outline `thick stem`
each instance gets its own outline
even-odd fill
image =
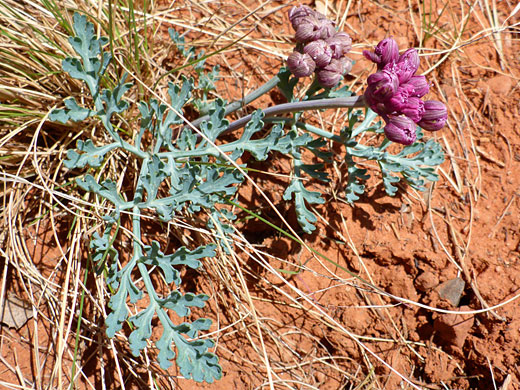
[[[351,97],[332,98],[317,100],[311,100],[287,103],[269,107],[263,110],[265,118],[275,117],[279,115],[294,112],[325,109],[365,107],[366,105],[363,95]],[[246,125],[251,119],[253,115],[248,115],[234,122],[231,123],[226,131],[232,131],[240,128]]]
[[[277,86],[281,79],[277,76],[275,76],[263,85],[249,94],[245,96],[242,100],[236,101],[226,106],[225,111],[225,116],[249,104],[271,90]],[[204,121],[209,119],[210,115],[205,115],[191,122],[194,127],[198,128],[200,124]]]

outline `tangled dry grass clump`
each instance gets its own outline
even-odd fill
[[[354,209],[340,201],[341,184],[346,178],[339,160],[327,167],[336,180],[319,188],[328,194],[328,205],[315,208],[320,217],[318,232],[294,241],[279,232],[285,225],[253,186],[246,186],[239,195],[246,211],[234,227],[234,245],[203,264],[203,271],[184,274],[190,290],[210,294],[208,311],[193,313],[214,319],[210,334],[224,371],[223,380],[199,388],[389,389],[500,388],[504,390],[519,388],[517,334],[520,318],[517,287],[520,282],[518,177],[513,177],[520,160],[518,116],[519,77],[518,6],[481,0],[469,3],[428,1],[418,2],[315,1],[314,6],[352,36],[355,64],[347,81],[360,96],[373,69],[360,53],[386,36],[419,49],[423,73],[428,75],[449,111],[449,130],[436,135],[448,158],[439,170],[441,181],[424,195],[411,190],[395,200],[384,197],[377,177],[366,183],[373,190]],[[128,328],[108,340],[104,328],[109,294],[103,275],[94,274],[87,243],[94,232],[102,230],[106,203],[79,190],[73,181],[84,173],[63,167],[66,152],[80,139],[92,138],[97,145],[108,141],[97,121],[62,125],[48,121],[49,113],[71,95],[84,102],[88,97],[82,84],[62,72],[61,61],[73,52],[68,42],[74,10],[89,16],[100,34],[110,36],[110,49],[117,65],[109,72],[127,72],[135,85],[129,95],[132,103],[151,96],[166,97],[165,81],[179,82],[181,76],[193,74],[192,64],[180,55],[166,33],[169,27],[185,34],[187,44],[208,54],[208,66],[220,64],[223,76],[213,97],[236,101],[273,76],[293,48],[285,2],[224,1],[122,2],[22,1],[0,0],[0,159],[1,197],[0,262],[2,266],[0,306],[10,305],[22,317],[20,325],[7,326],[5,313],[0,336],[0,387],[8,389],[194,388],[173,368],[167,371],[159,369],[152,346],[136,359],[128,350]],[[181,215],[167,225],[148,217],[145,237],[170,247],[199,245],[206,234],[196,216]],[[294,213],[281,198],[281,183],[287,183],[290,161],[282,157],[271,164],[255,164],[248,172],[289,225],[294,225]],[[136,162],[116,153],[96,173],[112,177],[123,190],[135,180]],[[338,131],[348,118],[343,111],[317,112],[312,120],[318,126]],[[115,123],[126,140],[133,140],[138,130],[138,105]],[[462,279],[461,305],[439,299],[438,286]],[[253,108],[279,103],[284,98],[275,92],[256,101]],[[123,223],[123,240],[114,243],[123,253],[133,238]]]

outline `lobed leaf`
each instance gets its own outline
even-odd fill
[[[324,182],[329,182],[328,174],[322,170],[324,169],[324,164],[320,163],[317,164],[302,164],[299,166],[302,171],[313,178]]]
[[[301,163],[297,160],[295,160],[295,177],[285,191],[283,197],[284,200],[291,200],[294,193],[294,200],[297,218],[298,221],[304,232],[311,234],[315,229],[314,223],[317,221],[317,217],[307,208],[306,203],[311,204],[322,204],[326,201],[321,197],[321,193],[314,191],[309,191],[304,187],[301,176]]]
[[[100,184],[96,181],[94,177],[88,174],[87,174],[84,179],[76,179],[76,182],[79,187],[88,192],[92,192],[97,194],[102,197],[108,200],[114,204],[118,210],[122,210],[131,207],[132,203],[124,201],[119,194],[116,184],[113,181],[109,180],[104,181]]]
[[[199,330],[208,330],[211,324],[211,320],[200,319],[190,324],[185,323],[169,328],[165,328],[161,337],[156,344],[159,350],[158,359],[162,369],[168,369],[171,365],[171,360],[175,358],[175,354],[172,348],[174,342],[178,351],[178,355],[176,361],[182,375],[188,379],[192,379],[197,382],[204,382],[211,383],[215,380],[221,379],[222,375],[222,370],[218,363],[218,357],[206,351],[214,346],[213,340],[197,340],[189,341],[182,337],[181,333],[187,334],[190,337],[196,337]]]
[[[189,59],[189,58],[194,56],[195,54],[195,49],[194,47],[186,48],[185,38],[172,28],[169,28],[168,31],[169,35],[173,42],[184,57]]]
[[[172,185],[170,191],[170,196],[164,198],[158,199],[146,204],[140,205],[140,207],[149,207],[156,210],[162,220],[167,221],[173,217],[174,213],[186,207],[191,212],[195,212],[199,211],[201,207],[213,209],[216,204],[225,202],[225,199],[235,194],[237,190],[236,184],[241,183],[243,178],[239,171],[233,168],[219,167],[207,165],[201,165],[185,164],[182,168],[177,167],[175,175],[172,180]]]
[[[229,125],[229,121],[225,117],[225,102],[220,98],[215,101],[215,105],[210,109],[209,118],[207,121],[203,121],[200,125],[200,129],[203,133],[211,142],[215,142],[218,136],[222,133],[227,129]],[[206,145],[206,141],[204,139],[199,146],[200,148]]]
[[[110,312],[105,321],[107,327],[106,332],[107,336],[111,338],[115,336],[115,333],[121,330],[123,324],[128,317],[128,310],[126,305],[126,301],[129,296],[132,303],[136,303],[142,296],[142,291],[139,290],[131,279],[131,272],[133,268],[133,264],[129,264],[119,272],[120,279],[119,287],[116,293],[111,298],[108,305],[112,311]]]
[[[56,109],[51,112],[49,116],[49,120],[59,122],[64,124],[70,120],[75,122],[79,122],[84,120],[89,117],[96,113],[92,110],[79,106],[76,101],[72,96],[64,100],[65,109]]]
[[[132,353],[135,357],[139,356],[140,352],[147,346],[147,340],[151,338],[152,334],[152,320],[155,314],[155,307],[152,303],[148,307],[129,319],[135,328],[131,333],[128,339],[130,348]]]
[[[146,204],[156,199],[158,190],[160,186],[163,181],[168,175],[166,164],[155,155],[150,159],[145,159],[140,174],[140,182],[143,187],[147,193],[147,199]]]
[[[115,221],[108,223],[101,237],[97,232],[94,232],[93,237],[90,243],[90,248],[92,251],[92,258],[96,265],[95,271],[99,275],[106,267],[107,271],[107,282],[113,289],[117,289],[119,286],[119,281],[120,275],[118,272],[119,251],[112,245],[113,236],[112,238],[111,232],[115,222]],[[118,212],[114,213],[119,219]]]
[[[78,55],[82,58],[82,62],[76,58],[66,58],[62,63],[62,68],[74,78],[84,81],[89,86],[91,93],[95,96],[98,91],[100,79],[105,72],[111,59],[110,54],[104,52],[103,47],[108,44],[108,39],[104,37],[97,38],[93,24],[87,21],[86,16],[75,13],[73,17],[75,36],[69,38],[69,42]]]
[[[345,189],[345,196],[348,203],[352,204],[359,199],[359,195],[361,195],[364,193],[365,187],[361,182],[361,180],[365,181],[370,177],[367,173],[367,170],[356,167],[353,163],[347,167],[348,176],[347,183]]]
[[[96,147],[91,140],[81,141],[83,140],[78,140],[76,146],[78,151],[82,152],[81,154],[72,149],[67,151],[67,158],[64,162],[64,164],[68,169],[83,168],[88,165],[89,166],[95,168],[99,167],[103,161],[106,154],[119,146],[117,143],[108,144],[100,147]]]
[[[385,144],[379,147],[370,147],[358,144],[352,147],[347,147],[347,153],[351,156],[360,157],[369,160],[375,160],[380,167],[382,175],[384,187],[388,195],[393,196],[397,193],[397,188],[394,184],[400,181],[400,178],[394,174],[399,173],[407,182],[413,188],[422,191],[426,190],[424,185],[426,181],[438,181],[438,176],[435,172],[435,167],[441,164],[444,160],[444,154],[440,145],[432,139],[425,142],[417,142],[402,149],[399,153],[394,155],[385,151]]]
[[[125,83],[126,74],[124,74],[121,81],[113,90],[105,89],[102,91],[101,96],[102,101],[105,102],[105,108],[98,113],[98,115],[106,115],[107,118],[111,118],[114,113],[121,113],[128,109],[129,105],[127,101],[123,99],[123,95],[134,85],[131,83]]]
[[[290,102],[294,100],[294,88],[298,82],[298,78],[292,76],[292,74],[287,67],[282,67],[278,73],[278,77],[281,79],[277,86],[280,90],[286,99]]]
[[[209,330],[211,320],[199,319],[192,323],[172,324],[167,310],[173,310],[179,317],[188,316],[192,307],[202,308],[209,297],[203,294],[183,293],[175,289],[163,297],[159,297],[148,274],[156,267],[163,276],[166,283],[181,284],[179,266],[198,268],[202,258],[215,255],[215,245],[202,246],[191,251],[183,247],[168,256],[162,253],[156,240],[149,246],[141,244],[139,208],[155,208],[160,215],[169,221],[182,207],[192,211],[205,207],[215,211],[215,204],[235,194],[237,184],[244,180],[235,169],[209,165],[205,146],[198,145],[202,150],[193,161],[178,161],[179,154],[197,149],[197,137],[184,130],[176,149],[172,143],[172,126],[184,122],[180,114],[184,105],[189,101],[193,87],[192,81],[183,78],[181,87],[170,83],[168,89],[171,107],[152,99],[149,105],[141,101],[139,108],[141,115],[140,131],[133,146],[122,140],[112,127],[111,117],[128,109],[129,103],[123,97],[133,84],[125,83],[126,75],[111,89],[100,90],[100,80],[110,61],[110,56],[102,50],[109,40],[95,37],[93,25],[87,22],[86,17],[74,14],[74,36],[69,40],[80,58],[68,58],[63,61],[63,69],[73,77],[84,81],[90,89],[96,108],[92,110],[79,106],[73,98],[65,99],[65,108],[52,111],[50,119],[64,122],[69,120],[80,121],[94,115],[98,116],[107,131],[116,142],[98,147],[90,140],[78,141],[76,150],[68,150],[65,165],[69,168],[100,167],[107,153],[116,148],[125,149],[140,158],[141,163],[134,200],[130,202],[124,201],[115,182],[106,179],[99,182],[89,174],[75,181],[83,190],[97,194],[114,204],[116,210],[105,218],[106,226],[102,234],[94,232],[90,245],[98,273],[108,267],[107,282],[115,291],[107,304],[111,310],[106,319],[106,335],[113,338],[128,319],[134,327],[129,337],[130,350],[136,357],[145,347],[152,334],[152,321],[157,313],[163,327],[163,335],[157,343],[159,350],[159,361],[162,367],[167,368],[175,356],[171,344],[177,347],[177,362],[182,374],[197,381],[212,382],[223,375],[217,357],[207,351],[215,344],[210,340],[188,340],[197,337],[200,330]],[[123,267],[118,263],[119,254],[112,244],[117,234],[112,232],[115,223],[119,228],[119,212],[132,208],[133,213],[132,222],[135,235],[133,242],[133,258]],[[204,124],[204,129],[211,139],[215,140],[227,126],[228,122],[223,117],[223,100],[216,103],[209,123]],[[129,318],[128,303],[137,303],[146,291],[150,305]],[[153,150],[145,153],[138,149],[146,130],[151,130]],[[157,200],[159,188],[170,178],[170,196]],[[143,290],[139,289],[132,278],[137,268],[142,279]],[[211,88],[211,82],[216,75],[213,71],[204,82],[204,88]],[[159,152],[164,144],[170,149],[165,153]]]
[[[160,250],[159,242],[153,241],[151,246],[143,246],[144,255],[139,261],[147,265],[157,266],[162,270],[165,282],[169,284],[173,282],[178,286],[181,284],[180,272],[173,267],[179,265],[184,265],[193,269],[199,268],[200,264],[199,259],[206,257],[211,257],[215,256],[215,246],[211,245],[198,247],[196,250],[190,251],[184,247],[179,248],[174,254],[168,255],[164,255]]]
[[[190,98],[193,87],[193,82],[185,77],[183,75],[182,80],[182,86],[181,88],[176,84],[169,82],[168,85],[168,93],[170,97],[170,104],[173,109],[173,117],[168,120],[168,125],[177,124],[183,123],[183,119],[177,115],[176,111],[182,114],[182,109],[187,102]]]

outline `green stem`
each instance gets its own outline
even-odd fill
[[[137,205],[133,207],[132,219],[133,245],[133,254],[132,261],[137,265],[147,292],[150,297],[151,304],[155,304],[158,299],[155,289],[149,275],[149,271],[145,264],[137,261],[143,256],[141,240],[141,231],[140,227],[141,217],[141,211],[138,205],[143,199],[143,187],[141,184],[141,179],[139,179],[136,188],[136,194],[134,197],[134,203]],[[142,169],[145,169],[147,161],[144,161]]]
[[[300,128],[310,133],[312,133],[320,137],[326,138],[339,143],[344,143],[344,139],[340,136],[331,132],[326,131],[318,127],[310,125],[306,123],[302,122],[296,122],[295,125]],[[362,144],[357,143],[355,147],[347,147],[347,153],[351,154],[353,150],[360,152],[364,151],[369,148]],[[267,118],[266,122],[294,122],[293,118]],[[367,117],[363,123],[368,119],[372,120],[374,117],[367,115]],[[368,125],[363,128],[362,132],[367,129]],[[383,145],[387,145],[384,143],[388,140],[385,137],[385,141],[383,141]],[[365,157],[361,157],[361,158],[369,159]],[[356,134],[360,134],[357,131]]]
[[[246,96],[241,100],[233,102],[226,106],[224,114],[225,116],[249,104],[260,97],[268,92],[277,86],[280,81],[279,75],[275,76],[266,83]],[[194,127],[198,128],[202,122],[207,120],[211,117],[209,115],[205,115],[191,122]]]
[[[316,135],[320,137],[326,138],[337,142],[342,142],[342,140],[340,136],[331,132],[326,131],[318,127],[307,124],[303,122],[296,122],[296,126]]]
[[[309,87],[305,95],[307,99],[311,98],[318,90],[322,88],[317,79],[315,77],[312,83]]]
[[[351,138],[354,138],[361,133],[365,131],[371,126],[374,119],[376,118],[377,114],[369,108],[366,113],[365,118],[362,123],[355,128],[352,132]]]

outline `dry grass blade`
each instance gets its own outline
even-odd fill
[[[1,212],[2,227],[6,233],[2,235],[3,258],[9,266],[9,274],[4,274],[3,283],[11,279],[7,291],[31,300],[35,312],[34,329],[29,338],[16,347],[15,351],[25,344],[27,351],[33,351],[34,362],[24,359],[17,368],[25,374],[33,371],[38,388],[67,388],[72,365],[83,358],[73,349],[79,297],[84,294],[88,306],[95,308],[105,307],[96,301],[106,293],[103,288],[99,297],[92,295],[81,281],[85,270],[84,233],[91,228],[92,217],[84,212],[96,207],[90,202],[71,196],[74,176],[64,170],[61,162],[65,152],[84,131],[96,131],[91,127],[57,126],[46,122],[46,115],[67,96],[76,96],[82,99],[83,91],[80,83],[63,75],[61,68],[61,60],[72,53],[68,40],[71,16],[67,9],[81,9],[88,14],[107,17],[106,10],[89,3],[65,2],[46,2],[38,3],[1,0],[0,5],[0,42],[2,61],[0,65],[0,150],[3,206]],[[121,31],[129,24],[124,14],[116,13],[113,22],[113,28]],[[116,52],[127,51],[129,35],[122,34],[113,46]],[[98,313],[91,317],[91,332],[103,334]],[[126,165],[121,161],[105,168],[119,170]],[[115,341],[113,345],[115,366],[120,366],[117,350]],[[86,378],[87,383],[91,380],[82,370],[82,363],[76,376]],[[124,384],[123,375],[119,368],[119,383]],[[14,338],[8,341],[16,344]]]

